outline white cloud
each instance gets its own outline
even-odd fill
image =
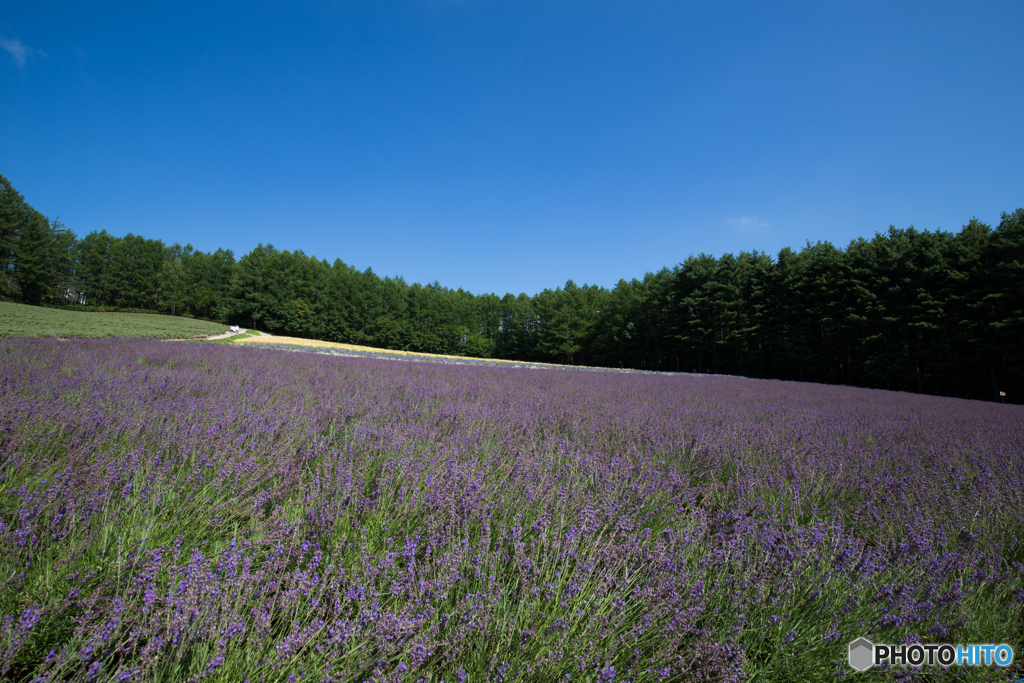
[[[37,52],[42,57],[47,56],[41,51],[35,51],[22,43],[17,39],[0,38],[0,47],[8,52],[13,57],[19,68],[23,68],[26,65],[27,59]]]
[[[729,217],[726,222],[734,228],[742,232],[753,232],[761,229],[771,227],[768,223],[757,218],[746,216]]]

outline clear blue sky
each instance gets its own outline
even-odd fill
[[[777,251],[823,239],[843,247],[852,239],[895,226],[956,231],[973,216],[995,225],[1001,212],[1024,206],[1024,2],[598,2],[451,0],[292,2],[63,3],[34,0],[0,4],[0,170],[43,214],[60,219],[80,236],[102,229],[244,254],[260,241],[415,281],[484,292],[537,292],[568,280],[609,286],[702,252]]]

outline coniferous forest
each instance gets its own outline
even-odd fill
[[[411,351],[624,368],[726,374],[848,385],[1020,403],[1024,366],[1024,208],[1005,214],[996,228],[973,219],[957,233],[896,228],[851,242],[842,250],[825,241],[782,250],[776,257],[756,251],[716,256],[701,254],[638,279],[620,280],[612,289],[569,282],[533,296],[477,294],[360,271],[337,258],[331,263],[300,251],[283,251],[261,244],[239,258],[224,248],[209,253],[132,234],[117,238],[102,230],[78,238],[69,228],[32,208],[5,177],[0,174],[0,298],[21,303],[90,309],[152,311],[235,323],[273,333]]]

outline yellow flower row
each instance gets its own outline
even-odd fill
[[[344,350],[359,352],[380,353],[417,357],[446,358],[456,360],[466,360],[467,357],[396,350],[369,347],[358,345],[282,336],[254,336],[236,340],[232,343],[247,344],[269,343]],[[519,363],[519,361],[489,358],[484,360],[496,362]],[[530,363],[532,365],[541,363]]]

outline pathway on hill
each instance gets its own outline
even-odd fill
[[[237,339],[234,344],[296,352],[316,353],[334,356],[372,358],[387,360],[426,362],[460,365],[469,365],[557,370],[579,370],[609,372],[657,374],[689,374],[627,369],[577,366],[495,359],[454,356],[383,349],[331,342],[288,337],[281,337],[260,333],[260,336]]]

